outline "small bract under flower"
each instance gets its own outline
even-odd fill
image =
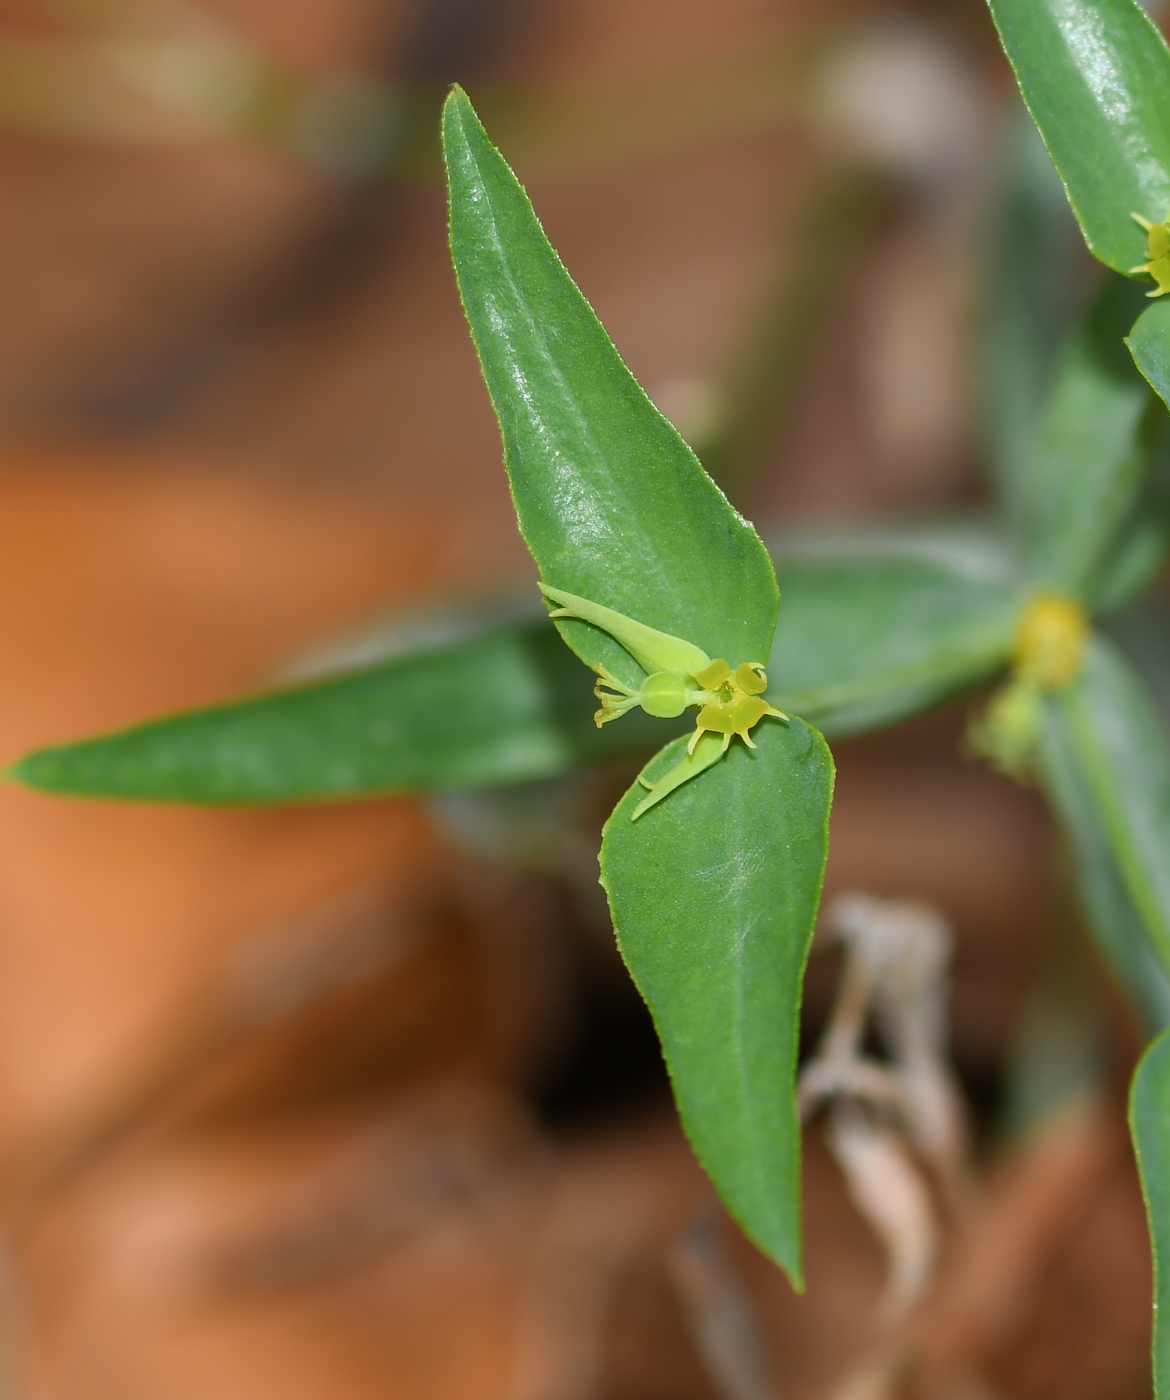
[[[1135,213],[1131,216],[1148,233],[1148,261],[1131,269],[1131,274],[1148,273],[1157,283],[1156,289],[1146,294],[1152,299],[1170,293],[1170,213],[1162,223],[1153,223]]]
[[[689,708],[698,707],[697,725],[684,758],[655,784],[640,779],[651,791],[634,809],[634,820],[686,780],[705,770],[726,753],[734,736],[739,735],[748,747],[756,748],[749,732],[767,715],[787,722],[789,717],[762,698],[769,682],[762,662],[746,661],[734,667],[724,658],[710,659],[702,649],[687,641],[656,630],[604,606],[541,583],[541,590],[556,605],[550,616],[578,618],[610,634],[648,673],[637,687],[631,687],[598,663],[595,693],[601,705],[594,718],[598,728],[637,706],[656,718],[676,718]]]

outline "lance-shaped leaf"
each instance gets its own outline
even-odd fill
[[[753,752],[736,743],[722,762],[632,823],[631,810],[645,795],[640,783],[631,788],[606,824],[601,861],[622,954],[654,1016],[685,1127],[696,1153],[747,1234],[800,1285],[800,1131],[794,1087],[802,976],[815,920],[827,847],[827,826],[833,779],[832,758],[819,734],[796,719],[788,725],[768,718],[753,731],[759,747]],[[686,748],[681,738],[654,758],[644,774],[651,781],[668,772]]]
[[[912,715],[997,671],[1006,661],[1023,588],[1004,540],[987,528],[958,525],[890,531],[860,531],[773,544],[784,600],[768,670],[773,701],[781,709],[807,717],[832,737],[864,732]]]
[[[1135,212],[1153,221],[1162,221],[1170,210],[1170,54],[1160,32],[1135,0],[989,0],[992,16],[1026,102],[1065,185],[1068,196],[1091,252],[1116,271],[1123,273],[1145,261],[1146,237],[1130,216]]]
[[[1154,1293],[1152,1355],[1155,1400],[1170,1398],[1170,1030],[1159,1036],[1147,1050],[1139,1064],[1132,1085],[1129,1116],[1148,1217],[1154,1265]]]
[[[677,432],[645,395],[548,242],[525,193],[499,152],[491,144],[465,95],[456,88],[444,106],[443,141],[449,181],[451,248],[461,295],[503,438],[506,465],[521,530],[546,583],[599,604],[734,663],[766,660],[775,628],[778,594],[770,560],[753,527],[735,512]],[[627,683],[637,684],[640,672],[622,646],[588,622],[565,617],[556,623],[570,646],[590,665],[600,662]]]
[[[1134,324],[1127,343],[1135,361],[1142,373],[1166,405],[1170,408],[1170,300],[1161,300],[1149,306]]]
[[[1057,174],[1029,115],[1017,103],[1004,132],[997,204],[986,276],[979,359],[983,440],[998,493],[1013,523],[1019,518],[1021,487],[1035,447],[1043,405],[1048,392],[1057,352],[1075,314],[1081,278],[1081,240]]]
[[[1034,582],[1048,588],[1081,595],[1141,488],[1145,469],[1160,423],[1152,413],[1154,403],[1147,384],[1135,368],[1122,340],[1142,305],[1141,288],[1116,276],[1108,282],[1060,354],[1036,445],[1022,483],[1022,531],[1025,556]]]
[[[1117,872],[1153,948],[1165,966],[1170,968],[1170,765],[1170,748],[1165,723],[1130,665],[1112,643],[1098,633],[1090,642],[1081,676],[1054,696],[1057,722],[1065,728],[1067,746],[1077,765]]]
[[[1051,700],[1045,708],[1039,752],[1042,782],[1072,848],[1076,875],[1086,920],[1105,961],[1151,1033],[1170,1025],[1170,972],[1156,955],[1142,920],[1117,869],[1081,757],[1062,706]]]
[[[27,755],[9,775],[42,790],[95,796],[215,804],[264,804],[410,790],[503,785],[557,775],[623,754],[645,752],[693,722],[653,720],[636,708],[600,732],[594,727],[590,677],[541,618],[499,623],[459,617],[444,624],[439,638],[411,623],[339,651],[329,664],[336,673],[266,694],[195,710]],[[768,665],[772,697],[779,708],[806,716],[833,735],[858,733],[907,717],[999,669],[1007,655],[1021,588],[1004,541],[987,529],[963,525],[846,533],[776,545],[786,598]]]
[[[685,722],[666,727],[637,710],[599,732],[587,674],[545,620],[495,626],[450,645],[424,648],[370,668],[155,721],[110,735],[33,753],[14,766],[8,776],[42,790],[97,796],[212,804],[267,804],[374,794],[399,790],[489,786],[551,776],[628,751],[653,747]]]

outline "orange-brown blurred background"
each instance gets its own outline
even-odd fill
[[[0,757],[262,684],[303,652],[378,615],[511,594],[534,577],[513,522],[495,431],[448,264],[435,121],[444,83],[462,81],[530,191],[550,236],[651,396],[709,456],[737,503],[762,527],[790,530],[967,507],[981,499],[972,352],[1008,82],[979,0],[887,5],[850,0],[235,0],[4,0],[0,18]],[[681,1233],[708,1208],[708,1189],[678,1130],[647,1017],[620,968],[595,880],[595,833],[624,769],[504,802],[395,800],[256,813],[125,807],[0,790],[0,1357],[9,1395],[34,1400],[741,1400],[705,1359],[675,1268]],[[1089,964],[1084,994],[1103,1046],[1098,1090],[1020,1136],[1002,1127],[1004,1082],[1052,942],[1076,931],[1056,837],[1038,799],[962,757],[963,704],[894,731],[841,744],[828,887],[931,901],[956,928],[951,1045],[980,1130],[981,1199],[949,1243],[910,1391],[937,1400],[1143,1396],[1149,1264],[1116,1085],[1134,1045],[1127,1017]],[[808,1291],[802,1298],[723,1223],[726,1266],[751,1300],[779,1397],[876,1399],[903,1384],[883,1372],[882,1258],[813,1126],[807,1136]],[[839,964],[826,954],[809,974],[808,1035],[823,1023]]]

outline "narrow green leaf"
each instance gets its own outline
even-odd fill
[[[1170,725],[1170,597],[1164,589],[1155,589],[1129,607],[1104,620],[1103,627],[1109,637],[1118,645],[1141,679],[1166,722]]]
[[[1116,271],[1124,273],[1145,260],[1146,238],[1130,216],[1135,212],[1155,222],[1165,219],[1170,208],[1170,53],[1158,29],[1134,0],[989,0],[992,16],[1026,102],[1065,185],[1068,196],[1091,252]]]
[[[646,397],[548,242],[525,193],[499,152],[491,144],[465,95],[456,88],[444,107],[443,138],[450,193],[451,245],[459,287],[503,439],[505,458],[520,527],[546,583],[593,601],[734,663],[766,659],[775,629],[778,594],[770,560],[753,527],[735,512],[677,432]],[[635,663],[617,642],[587,622],[566,617],[556,623],[569,645],[590,665],[600,662],[631,685],[640,679]]]
[[[556,775],[587,763],[653,746],[688,722],[655,721],[637,710],[599,732],[591,718],[596,707],[586,674],[546,621],[503,625],[450,645],[421,650],[375,667],[228,704],[178,714],[106,736],[32,753],[13,767],[8,776],[38,789],[83,795],[210,804],[270,804],[421,788],[477,787]]]
[[[1165,1032],[1147,1049],[1135,1072],[1130,1097],[1129,1118],[1138,1164],[1151,1238],[1154,1270],[1152,1349],[1154,1400],[1166,1400],[1170,1395],[1170,1031]]]
[[[1170,417],[1156,405],[1142,427],[1146,442],[1153,441],[1153,446],[1146,457],[1143,479],[1126,515],[1086,584],[1085,595],[1098,612],[1112,611],[1125,606],[1144,593],[1163,565],[1170,545]]]
[[[1145,310],[1134,325],[1127,342],[1138,368],[1166,405],[1170,408],[1170,299],[1156,301]]]
[[[1170,973],[1155,953],[1142,920],[1116,867],[1092,794],[1089,776],[1085,771],[1062,706],[1053,702],[1046,705],[1039,752],[1042,783],[1069,841],[1074,858],[1075,872],[1087,924],[1103,957],[1149,1031],[1156,1032],[1170,1024]]]
[[[800,1129],[794,1087],[802,977],[817,910],[826,854],[833,775],[832,759],[819,733],[801,723],[767,719],[753,732],[759,748],[752,752],[737,741],[723,761],[633,822],[630,814],[645,792],[639,783],[631,788],[606,824],[601,855],[602,874],[623,956],[655,1019],[682,1118],[697,1155],[745,1232],[801,1286],[800,1195]],[[662,777],[686,749],[682,738],[654,758],[644,774],[651,781]]]
[[[1021,487],[1035,447],[1043,404],[1048,392],[1058,349],[1081,298],[1081,241],[1058,176],[1028,113],[1017,103],[1004,132],[996,216],[986,271],[980,357],[983,436],[997,491],[1013,521],[1019,518]]]
[[[1125,350],[1123,339],[1142,305],[1141,288],[1121,278],[1111,278],[1061,352],[1035,450],[1022,484],[1022,546],[1036,584],[1081,595],[1137,495],[1159,422],[1152,417],[1152,395]]]
[[[1003,541],[991,532],[968,527],[936,527],[896,532],[867,531],[773,545],[785,600],[768,669],[772,702],[785,711],[805,716],[834,738],[865,731],[903,719],[996,672],[1006,660],[1023,589]]]
[[[1170,748],[1165,723],[1127,661],[1110,641],[1097,633],[1090,642],[1082,675],[1054,697],[1058,721],[1066,729],[1068,746],[1075,759],[1116,869],[1152,946],[1164,965],[1170,969],[1170,778]]]
[[[656,721],[636,709],[597,732],[590,678],[539,617],[501,624],[460,617],[441,627],[438,641],[409,622],[338,653],[327,674],[306,684],[193,711],[30,754],[9,775],[34,788],[79,795],[216,804],[264,804],[415,789],[487,786],[554,776],[587,764],[649,749],[694,721]],[[855,532],[777,546],[786,598],[768,667],[776,707],[805,716],[837,735],[857,733],[907,717],[1000,668],[1008,650],[1020,589],[1001,539],[980,529],[930,527],[898,532]]]

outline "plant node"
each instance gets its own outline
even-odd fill
[[[1148,261],[1129,270],[1133,274],[1146,273],[1153,277],[1158,286],[1146,295],[1152,299],[1170,293],[1170,213],[1162,223],[1154,223],[1135,213],[1131,216],[1148,233]]]

